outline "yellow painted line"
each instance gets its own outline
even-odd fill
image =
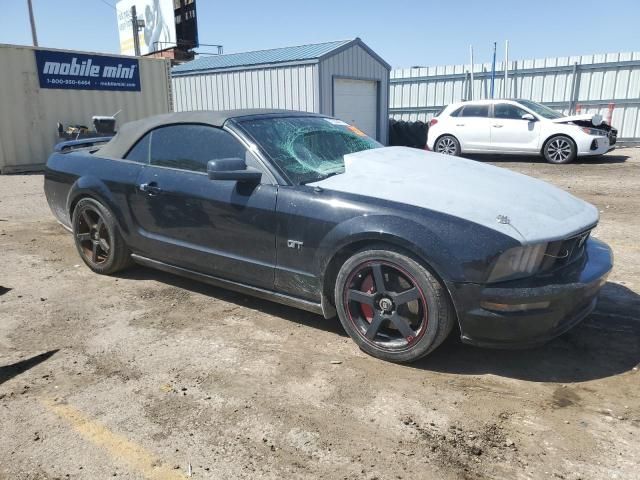
[[[153,480],[180,480],[188,478],[177,470],[162,464],[160,460],[146,449],[123,436],[110,431],[107,427],[98,422],[91,419],[68,404],[55,403],[49,399],[44,399],[40,402],[48,409],[70,424],[73,428],[86,439],[99,447],[106,449],[115,460],[124,462],[142,474],[145,478]]]

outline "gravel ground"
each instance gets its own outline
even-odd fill
[[[23,479],[84,478],[198,478],[494,479],[549,478],[572,479],[640,479],[640,381],[640,246],[640,149],[620,149],[602,158],[564,166],[549,165],[534,159],[491,159],[495,164],[546,180],[598,206],[602,220],[595,234],[613,247],[617,263],[594,314],[574,330],[536,350],[502,351],[472,348],[450,339],[432,355],[409,367],[385,363],[361,354],[335,321],[139,267],[115,277],[96,276],[80,263],[69,234],[55,222],[44,200],[41,175],[0,176],[0,478]]]

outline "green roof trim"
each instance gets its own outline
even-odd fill
[[[391,67],[358,38],[354,39],[272,49],[238,53],[206,56],[177,66],[172,69],[172,75],[178,75],[209,71],[222,70],[263,65],[312,61],[321,59],[356,44],[360,46],[389,69]]]

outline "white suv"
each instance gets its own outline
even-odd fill
[[[568,116],[541,104],[527,100],[484,100],[454,103],[446,107],[429,124],[427,140],[427,148],[439,153],[454,155],[469,153],[520,154],[524,155],[541,154],[551,163],[562,164],[571,162],[578,156],[587,156],[600,155],[612,150],[616,140],[617,131],[602,121],[602,116],[589,114]]]

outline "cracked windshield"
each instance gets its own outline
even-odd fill
[[[294,184],[306,184],[322,180],[331,176],[344,172],[344,155],[370,149],[383,147],[380,143],[372,139],[356,127],[335,119],[319,117],[282,117],[284,118],[254,119],[239,122],[242,126],[264,150],[287,178]]]

